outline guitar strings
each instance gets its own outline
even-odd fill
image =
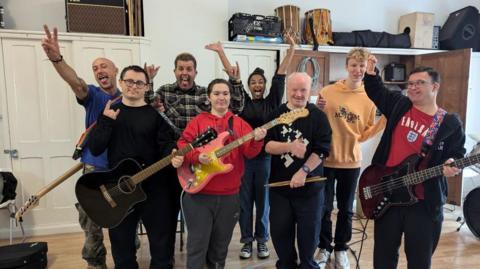
[[[428,179],[439,175],[440,170],[442,169],[444,164],[440,164],[442,165],[435,166],[425,170],[418,171],[414,173],[403,176],[402,177],[384,182],[370,186],[370,188],[372,195],[377,195],[382,193],[386,189],[390,191],[399,188],[403,186],[412,185],[413,183],[421,183],[421,181],[417,182],[414,179],[426,178]],[[480,154],[476,154],[478,155],[473,155],[466,158],[459,159],[454,161],[452,165],[462,168],[468,167],[480,161]]]

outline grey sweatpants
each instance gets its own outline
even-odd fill
[[[183,208],[188,232],[187,245],[187,269],[203,269],[205,264],[210,269],[221,269],[225,267],[225,261],[227,256],[229,244],[231,240],[234,228],[238,220],[240,210],[238,194],[230,195],[224,195],[186,194],[183,200]]]

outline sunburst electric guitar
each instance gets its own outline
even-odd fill
[[[223,163],[222,156],[224,156],[234,149],[240,146],[244,143],[254,138],[254,131],[253,131],[243,136],[224,146],[225,141],[229,135],[229,132],[223,132],[214,140],[208,144],[197,149],[204,153],[208,153],[213,161],[208,164],[191,164],[185,161],[183,164],[177,171],[180,184],[185,191],[192,194],[197,193],[203,189],[215,175],[227,173],[233,169],[233,164]],[[267,130],[279,124],[289,124],[300,118],[306,117],[309,115],[309,111],[305,108],[301,109],[296,109],[281,115],[277,118],[260,127]]]
[[[105,228],[112,228],[118,225],[131,211],[134,205],[143,201],[147,198],[140,184],[143,181],[170,164],[171,160],[174,156],[183,156],[190,151],[207,143],[216,138],[216,131],[210,128],[201,134],[191,143],[176,152],[165,157],[144,169],[139,163],[132,159],[123,159],[114,169],[107,171],[93,172],[82,175],[76,184],[75,191],[78,201],[88,216],[99,226]]]

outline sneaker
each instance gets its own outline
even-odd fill
[[[350,269],[350,263],[349,263],[347,251],[346,250],[344,251],[335,251],[335,269]]]
[[[318,264],[321,269],[324,269],[330,258],[330,254],[332,254],[327,250],[322,248],[321,247],[315,257],[315,260]]]
[[[268,258],[270,254],[266,243],[262,243],[258,242],[257,245],[257,254],[258,258],[263,259]]]
[[[249,259],[251,257],[252,251],[252,242],[248,242],[250,243],[245,243],[241,249],[239,255],[241,259]]]

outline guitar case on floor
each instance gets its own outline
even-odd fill
[[[4,246],[0,247],[0,269],[42,269],[47,268],[47,255],[48,247],[46,242],[32,242],[28,243],[23,243]]]

